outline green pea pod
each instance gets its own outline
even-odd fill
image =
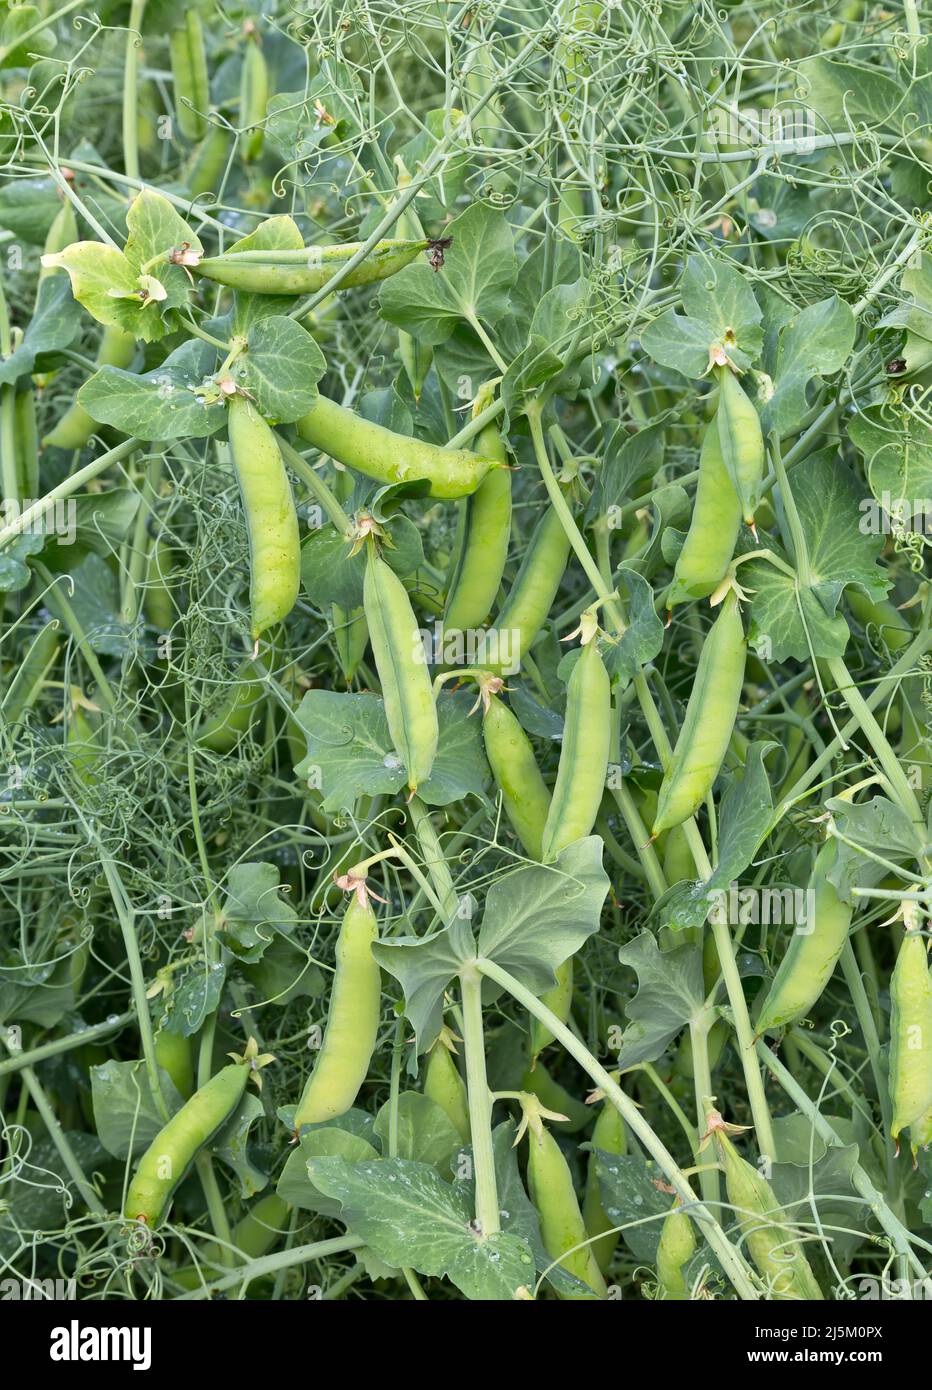
[[[556,985],[541,996],[541,1000],[557,1017],[561,1023],[566,1023],[569,1018],[572,1006],[574,974],[573,957],[570,956],[556,968],[555,973],[557,981]],[[533,1018],[531,1024],[531,1051],[532,1059],[536,1060],[538,1054],[554,1040],[554,1033],[536,1018]]]
[[[50,433],[43,438],[43,445],[70,450],[83,448],[98,428],[97,422],[75,401],[64,413]],[[96,358],[97,368],[108,365],[123,368],[129,367],[135,354],[136,344],[133,335],[117,327],[110,325],[104,327]]]
[[[73,771],[80,781],[89,784],[95,781],[103,750],[99,740],[98,716],[91,718],[81,702],[84,696],[75,687],[72,691],[72,704],[65,727],[65,737],[64,741],[68,761]]]
[[[511,525],[512,493],[511,473],[503,467],[488,473],[477,489],[465,502],[465,519],[459,553],[448,590],[443,622],[445,632],[480,628],[490,613],[500,586],[507,558]],[[479,435],[476,442],[479,455],[505,463],[507,454],[498,427],[488,426]]]
[[[517,670],[523,657],[532,647],[547,620],[566,568],[570,545],[566,532],[555,510],[549,506],[535,527],[519,570],[488,639],[492,659],[487,663],[493,670]]]
[[[746,644],[736,596],[733,590],[726,596],[720,613],[704,643],[682,728],[661,786],[657,814],[652,827],[653,836],[680,824],[696,812],[711,789],[723,762],[735,723],[743,684],[746,655]]]
[[[240,84],[239,124],[243,132],[240,142],[240,157],[247,163],[255,161],[261,155],[264,143],[264,131],[262,124],[266,117],[269,92],[269,76],[267,64],[257,38],[251,37],[247,39],[243,59]]]
[[[756,1267],[767,1282],[771,1297],[778,1300],[821,1300],[823,1296],[800,1243],[779,1220],[780,1210],[773,1190],[757,1169],[740,1156],[725,1133],[717,1129],[715,1137],[721,1151],[728,1198],[746,1241],[746,1246]]]
[[[554,1128],[566,1133],[575,1133],[586,1127],[591,1118],[591,1110],[568,1091],[551,1074],[539,1059],[533,1067],[528,1067],[522,1076],[521,1089],[535,1096],[545,1108],[566,1116],[565,1120],[552,1122]]]
[[[557,777],[543,834],[542,857],[544,863],[552,863],[564,848],[590,833],[595,822],[604,791],[610,751],[610,681],[594,638],[582,650],[569,678],[565,721]]]
[[[890,982],[891,1014],[889,1072],[890,1095],[893,1107],[891,1137],[897,1140],[901,1131],[919,1122],[932,1105],[932,979],[929,972],[927,942],[918,930],[909,929],[902,940]]]
[[[331,246],[310,246],[296,250],[273,251],[269,250],[235,251],[203,260],[194,268],[201,277],[243,292],[276,295],[299,295],[317,292],[358,252],[362,243],[345,243]],[[362,262],[341,282],[340,289],[365,285],[388,278],[407,266],[431,244],[427,239],[414,240],[387,240],[377,243]]]
[[[695,864],[683,826],[676,826],[667,834],[663,856],[663,871],[667,884],[672,886],[685,880],[695,880],[696,874]]]
[[[538,768],[530,742],[516,717],[504,703],[492,696],[483,717],[483,734],[486,753],[495,782],[501,792],[504,810],[526,853],[535,860],[541,860],[543,832],[550,803],[550,793]]]
[[[167,1211],[174,1193],[200,1151],[227,1121],[242,1099],[251,1069],[239,1062],[225,1067],[196,1092],[168,1122],[154,1139],[142,1158],[127,1191],[123,1215],[129,1220],[141,1220],[153,1228],[159,1225]]]
[[[269,1193],[258,1199],[231,1232],[231,1244],[245,1260],[255,1260],[268,1253],[287,1231],[290,1224],[291,1206],[275,1193]],[[190,1291],[199,1288],[203,1283],[228,1271],[222,1262],[222,1248],[214,1243],[209,1243],[201,1250],[198,1266],[184,1266],[171,1274],[171,1281]]]
[[[193,199],[208,193],[216,194],[222,185],[233,154],[233,138],[230,130],[224,124],[210,123],[202,140],[189,161],[184,179],[185,186]]]
[[[528,1179],[531,1199],[538,1213],[543,1242],[548,1255],[570,1274],[589,1288],[588,1292],[575,1294],[560,1292],[560,1298],[575,1299],[607,1298],[607,1288],[593,1253],[575,1192],[569,1166],[557,1142],[543,1127],[539,1136],[529,1131]]]
[[[659,1284],[665,1300],[678,1301],[689,1300],[689,1291],[683,1271],[696,1251],[696,1240],[691,1221],[676,1203],[665,1219],[658,1246],[656,1265]]]
[[[35,395],[32,386],[15,393],[13,405],[14,423],[14,441],[17,479],[20,500],[30,499],[35,500],[39,494],[39,453],[35,403]]]
[[[444,499],[460,498],[474,492],[494,462],[465,450],[450,450],[407,436],[403,436],[362,418],[354,412],[319,395],[312,410],[295,424],[301,438],[346,466],[384,483],[429,481],[431,496]]]
[[[778,1030],[807,1015],[827,986],[847,941],[853,908],[841,900],[828,877],[837,860],[837,843],[830,839],[819,851],[809,883],[807,921],[797,925],[761,1010],[756,1027],[757,1034]]]
[[[366,1077],[377,1038],[380,1013],[381,987],[380,971],[372,952],[372,944],[378,940],[378,925],[371,905],[354,894],[345,912],[336,947],[336,962],[325,1032],[315,1065],[295,1112],[294,1125],[297,1132],[304,1125],[320,1123],[344,1114],[353,1104]]]
[[[592,1241],[591,1250],[603,1275],[607,1273],[621,1234],[614,1229],[616,1223],[607,1216],[602,1203],[598,1171],[598,1158],[596,1150],[612,1155],[623,1155],[627,1153],[627,1138],[624,1123],[615,1106],[606,1101],[601,1105],[592,1134],[583,1207],[583,1217],[588,1236],[597,1238]]]
[[[168,1075],[179,1094],[185,1099],[190,1097],[194,1089],[194,1062],[190,1037],[170,1032],[164,1027],[159,1030],[155,1040],[155,1053],[158,1064]]]
[[[471,1134],[468,1110],[468,1098],[465,1084],[448,1047],[441,1037],[434,1045],[429,1052],[424,1084],[424,1094],[441,1108],[453,1124],[465,1144],[469,1142]]]
[[[406,589],[394,572],[370,547],[364,583],[364,608],[390,734],[407,772],[409,789],[413,793],[419,784],[429,777],[437,749],[439,733],[437,712],[421,634]]]
[[[749,526],[753,526],[755,508],[764,471],[765,452],[760,420],[756,409],[733,371],[726,366],[716,369],[720,387],[720,397],[716,416],[722,457],[740,503],[742,517]]]
[[[368,630],[364,609],[360,608],[346,610],[334,603],[331,610],[337,654],[343,676],[348,684],[352,681],[365,654],[368,643]]]
[[[60,642],[58,620],[52,620],[38,633],[19,664],[15,674],[0,703],[0,720],[11,726],[19,722],[23,716],[36,702],[49,671],[57,658]]]
[[[207,114],[210,103],[208,69],[201,18],[197,9],[193,6],[185,12],[184,23],[171,31],[169,39],[171,68],[174,86],[175,115],[178,126],[186,140],[195,141],[203,137],[207,129]]]
[[[678,602],[710,596],[722,581],[733,556],[741,521],[741,505],[725,464],[720,443],[717,419],[713,419],[706,428],[699,460],[699,478],[689,531],[676,562],[673,584],[667,598],[667,607],[671,608]]]
[[[871,600],[857,587],[850,585],[844,591],[852,612],[865,629],[877,628],[882,639],[893,653],[901,651],[913,640],[915,633],[905,615],[887,600]]]
[[[195,741],[197,745],[219,753],[229,752],[248,734],[260,715],[268,688],[251,660],[246,658],[240,665],[231,686],[222,688],[220,699],[209,703],[197,731]],[[275,655],[275,646],[270,642],[265,664]],[[306,754],[306,746],[301,753],[302,759]]]
[[[143,611],[148,622],[160,633],[168,633],[178,620],[180,612],[169,580],[174,564],[174,557],[171,547],[164,541],[155,536],[151,541],[147,561],[145,588],[143,596]]]
[[[228,426],[231,455],[239,483],[247,521],[251,567],[250,598],[251,617],[250,632],[254,639],[290,613],[297,599],[300,585],[300,547],[298,521],[291,488],[274,432],[252,404],[243,396],[235,395],[228,401]]]

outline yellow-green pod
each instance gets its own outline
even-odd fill
[[[315,293],[324,287],[343,266],[358,253],[363,243],[344,243],[331,245],[312,245],[298,249],[230,251],[219,256],[204,259],[193,269],[204,278],[243,292],[274,295],[297,295]],[[386,279],[404,268],[431,245],[424,238],[416,240],[386,240],[378,242],[358,265],[343,278],[340,289],[366,285]]]
[[[265,682],[255,676],[251,661],[246,660],[239,668],[232,688],[224,692],[220,702],[209,708],[197,731],[196,744],[217,753],[228,753],[245,737],[259,716],[266,691]],[[306,749],[301,756],[306,756]]]
[[[706,428],[699,459],[699,478],[689,530],[675,565],[673,584],[667,598],[667,607],[671,608],[677,603],[710,595],[722,581],[733,556],[741,521],[741,505],[725,464],[720,444],[717,419],[713,419]]]
[[[572,955],[556,968],[555,973],[557,980],[556,985],[541,996],[541,1001],[554,1013],[561,1023],[566,1023],[569,1018],[572,1004],[574,973]],[[531,1021],[531,1054],[533,1059],[554,1040],[554,1033],[535,1017]]]
[[[583,1205],[583,1215],[587,1233],[594,1238],[591,1247],[597,1263],[603,1275],[607,1273],[621,1234],[614,1229],[615,1223],[607,1216],[602,1205],[596,1152],[589,1152],[586,1186]],[[624,1123],[616,1107],[606,1100],[601,1105],[591,1138],[592,1149],[613,1155],[627,1154],[627,1138]]]
[[[696,1252],[696,1240],[691,1221],[677,1202],[664,1220],[658,1247],[656,1266],[659,1285],[665,1300],[680,1301],[689,1299],[689,1290],[683,1270]]]
[[[752,1261],[767,1283],[772,1298],[782,1300],[821,1300],[823,1296],[800,1243],[780,1221],[781,1213],[774,1193],[769,1184],[753,1166],[740,1156],[725,1133],[717,1129],[715,1136],[722,1156],[728,1200],[732,1206]]]
[[[482,662],[497,671],[518,671],[522,658],[532,647],[548,618],[565,571],[570,548],[569,539],[556,511],[549,505],[534,530],[517,575],[488,638],[489,657]]]
[[[872,600],[855,586],[849,584],[844,593],[854,615],[865,629],[877,629],[882,639],[892,652],[900,652],[913,640],[915,633],[907,618],[888,599]]]
[[[331,608],[336,649],[343,677],[348,684],[354,679],[359,666],[365,654],[369,638],[364,608],[346,610],[334,603]]]
[[[667,884],[671,886],[685,880],[694,880],[696,876],[695,864],[683,826],[675,826],[668,832],[663,852],[663,871]]]
[[[151,1227],[157,1227],[167,1211],[175,1190],[190,1168],[196,1156],[230,1117],[242,1098],[251,1070],[243,1063],[234,1063],[225,1067],[200,1088],[165,1125],[144,1154],[129,1186],[124,1207],[124,1215],[129,1220],[141,1220]]]
[[[172,595],[172,589],[168,581],[174,565],[174,554],[168,543],[158,538],[152,538],[147,559],[146,579],[143,597],[143,610],[148,622],[160,633],[168,633],[178,620],[179,610]]]
[[[203,138],[207,128],[207,114],[210,102],[208,70],[201,19],[197,8],[193,6],[186,11],[183,24],[171,30],[169,39],[171,68],[174,82],[175,118],[183,136],[191,142]]]
[[[98,716],[84,707],[83,695],[75,688],[72,692],[72,702],[65,729],[65,745],[68,761],[75,774],[82,782],[89,783],[93,781],[102,758],[102,750],[99,738]]]
[[[901,942],[890,984],[891,1012],[889,1072],[890,1093],[893,1109],[891,1135],[896,1140],[901,1131],[919,1122],[932,1106],[932,981],[929,970],[926,938],[916,929],[908,929]]]
[[[15,460],[18,495],[21,501],[38,499],[39,491],[39,453],[34,390],[29,386],[15,394],[13,405],[14,425]]]
[[[481,628],[490,613],[500,586],[507,558],[511,526],[512,496],[511,474],[505,467],[488,473],[475,492],[465,502],[465,521],[459,553],[448,590],[444,615],[444,633]],[[504,464],[506,457],[505,447],[498,428],[492,424],[479,433],[475,445],[480,456],[498,460]]]
[[[817,856],[807,891],[807,921],[796,924],[782,961],[761,1010],[756,1027],[758,1034],[783,1028],[808,1014],[827,986],[847,941],[852,915],[852,906],[843,902],[828,877],[837,860],[837,842],[833,839],[822,846]]]
[[[294,425],[301,438],[346,466],[384,483],[428,481],[431,496],[446,499],[460,498],[474,492],[494,462],[464,449],[451,450],[391,431],[320,395],[312,410]]]
[[[194,1063],[191,1038],[169,1031],[164,1027],[156,1034],[155,1045],[155,1053],[158,1064],[168,1075],[179,1094],[185,1099],[191,1096],[194,1088]]]
[[[439,734],[438,716],[420,630],[407,593],[401,580],[370,546],[364,583],[364,607],[390,735],[407,772],[408,786],[412,793],[429,777],[437,749]]]
[[[765,451],[760,419],[757,410],[743,389],[735,373],[727,365],[716,369],[720,387],[719,403],[716,415],[722,458],[739,500],[742,517],[748,525],[753,526],[755,508],[764,471]]]
[[[656,817],[652,829],[654,835],[680,824],[696,812],[711,789],[723,762],[735,723],[744,679],[746,644],[736,596],[733,590],[726,596],[721,611],[704,643],[683,724],[661,786]]]
[[[556,1141],[545,1128],[538,1135],[529,1129],[528,1179],[531,1199],[538,1214],[543,1242],[548,1255],[589,1289],[589,1293],[560,1293],[560,1298],[575,1299],[607,1298],[607,1288],[591,1247],[567,1162]]]
[[[237,393],[228,400],[228,427],[231,456],[238,479],[246,517],[250,552],[250,634],[254,639],[290,613],[297,599],[300,583],[300,546],[298,522],[291,487],[274,432],[249,400]]]
[[[468,1110],[468,1098],[465,1084],[457,1067],[449,1046],[441,1035],[429,1052],[424,1083],[424,1094],[441,1108],[450,1120],[464,1142],[469,1142],[471,1133]]]
[[[381,990],[380,971],[372,952],[372,946],[378,939],[378,925],[371,905],[354,894],[345,912],[336,947],[336,960],[326,1027],[316,1062],[295,1112],[294,1123],[297,1132],[305,1125],[324,1122],[343,1114],[352,1106],[367,1075],[377,1038],[380,1014]]]
[[[247,163],[259,159],[264,143],[264,130],[261,123],[265,120],[269,93],[269,76],[267,64],[256,37],[249,36],[243,55],[240,86],[239,123],[243,132],[240,142],[241,157]]]
[[[521,1089],[535,1096],[546,1109],[567,1117],[562,1121],[551,1121],[553,1127],[565,1133],[575,1133],[585,1128],[591,1119],[591,1110],[552,1076],[543,1062],[538,1060],[533,1067],[528,1066],[522,1077]]]
[[[550,803],[550,793],[539,770],[529,739],[512,711],[500,700],[492,696],[483,715],[483,734],[486,753],[495,782],[501,792],[504,810],[526,853],[535,860],[541,860],[542,838]]]
[[[208,126],[206,133],[189,161],[184,180],[185,186],[193,199],[209,193],[218,193],[229,165],[233,146],[233,135],[225,125],[211,122]]]
[[[545,863],[553,862],[564,848],[592,831],[604,791],[610,751],[610,680],[594,639],[585,645],[569,677],[565,721],[557,777],[543,834],[542,857]]]

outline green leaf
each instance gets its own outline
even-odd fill
[[[469,1300],[511,1300],[531,1281],[535,1263],[526,1241],[503,1232],[483,1239],[472,1228],[472,1215],[460,1191],[441,1181],[431,1166],[402,1158],[350,1164],[341,1158],[319,1158],[307,1162],[312,1183],[341,1204],[341,1216],[353,1234],[361,1236],[372,1250],[390,1266],[413,1268],[425,1276],[448,1277]]]
[[[278,423],[290,423],[300,418],[310,410],[317,395],[316,384],[326,371],[326,362],[318,346],[307,330],[293,319],[283,315],[267,316],[249,328],[248,350],[236,360],[231,373],[238,386],[252,397],[262,415]]]
[[[658,364],[672,368],[691,378],[700,378],[708,374],[711,349],[716,344],[723,347],[741,372],[747,370],[759,357],[763,344],[762,313],[752,291],[749,277],[727,262],[702,255],[690,256],[680,283],[680,291],[686,318],[668,309],[644,329],[640,336],[641,346]]]
[[[873,496],[881,505],[882,511],[863,498],[858,506],[862,514],[862,527],[878,530],[899,524],[906,530],[922,531],[928,528],[928,514],[918,515],[919,504],[932,496],[932,427],[915,411],[891,405],[868,407],[848,421],[848,436],[864,457],[866,474]]]
[[[663,648],[664,626],[656,611],[653,591],[645,579],[632,567],[622,564],[615,573],[616,584],[626,601],[628,625],[617,642],[606,646],[603,653],[606,667],[612,677],[619,677],[623,686],[636,677],[642,668],[653,660]]]
[[[0,28],[0,69],[29,66],[34,59],[51,53],[56,45],[55,33],[51,27],[41,29],[20,44],[20,36],[25,34],[45,17],[38,7],[30,4],[11,4]]]
[[[836,296],[808,306],[788,321],[779,333],[774,380],[774,393],[762,412],[762,424],[765,435],[773,430],[786,434],[798,427],[807,409],[807,387],[812,380],[831,376],[842,369],[853,347],[856,325],[850,306]]]
[[[102,367],[83,385],[78,394],[78,402],[96,420],[130,435],[148,441],[206,437],[225,426],[226,418],[224,403],[205,398],[203,391],[217,365],[217,352],[207,344],[197,341],[188,341],[168,355],[159,367],[141,375],[110,366]]]
[[[664,1217],[672,1207],[673,1199],[664,1189],[665,1180],[656,1163],[636,1155],[611,1155],[598,1150],[595,1154],[603,1209],[611,1222],[622,1227],[621,1236],[637,1261],[654,1265]]]
[[[771,778],[764,764],[766,753],[779,745],[766,741],[751,743],[747,752],[743,774],[730,782],[721,803],[719,817],[718,863],[715,871],[701,890],[703,898],[715,890],[724,890],[745,871],[769,830],[773,809]]]
[[[277,1193],[291,1205],[333,1219],[340,1217],[341,1207],[340,1202],[326,1195],[313,1183],[309,1174],[309,1160],[323,1158],[340,1158],[352,1163],[377,1160],[377,1150],[364,1138],[332,1125],[322,1125],[303,1133],[297,1146],[290,1154],[277,1184]]]
[[[638,989],[634,998],[627,1003],[625,1011],[628,1022],[618,1054],[617,1065],[623,1071],[642,1062],[655,1062],[675,1037],[703,1007],[705,995],[702,973],[702,952],[692,942],[661,953],[654,933],[645,930],[618,951],[619,960],[638,974]]]
[[[49,276],[40,282],[35,308],[18,347],[6,358],[0,361],[0,383],[13,384],[20,377],[33,371],[37,357],[43,353],[53,353],[69,346],[79,332],[81,321],[80,310],[71,293],[68,280],[62,276]]]
[[[609,429],[605,444],[603,463],[596,477],[592,493],[586,508],[585,520],[589,522],[630,500],[637,484],[649,482],[663,467],[666,423],[662,421],[643,427],[632,434],[625,423],[617,422]]]
[[[140,1154],[162,1130],[165,1120],[150,1089],[145,1063],[140,1060],[120,1062],[111,1059],[90,1069],[95,1128],[102,1145],[115,1157],[123,1159]],[[177,1092],[166,1072],[160,1071],[163,1095],[170,1114],[178,1110],[184,1102]]]
[[[451,1157],[462,1145],[459,1133],[443,1109],[427,1096],[417,1092],[403,1092],[397,1097],[398,1117],[398,1148],[396,1157],[431,1164],[442,1177]],[[383,1151],[387,1153],[392,1105],[390,1099],[380,1109],[375,1121],[375,1132],[382,1144]]]
[[[847,623],[836,612],[845,583],[861,583],[873,592],[878,578],[875,561],[883,547],[883,536],[865,536],[857,524],[863,490],[831,446],[813,455],[790,475],[790,484],[807,545],[812,584],[805,587],[766,561],[753,560],[741,567],[741,582],[752,594],[749,644],[772,661],[822,659],[843,654],[848,637]]]
[[[453,237],[453,245],[445,254],[444,270],[435,273],[425,262],[411,265],[383,283],[380,298],[382,316],[426,344],[444,343],[460,322],[477,318],[486,325],[495,324],[508,310],[508,292],[515,281],[517,270],[512,231],[504,216],[476,203],[449,225],[444,234]]]
[[[274,864],[247,861],[231,867],[227,882],[227,894],[223,912],[223,944],[241,960],[254,963],[261,959],[266,948],[278,933],[289,937],[294,933],[298,919],[295,909],[279,895],[289,890],[280,883],[280,872]]]
[[[97,242],[84,241],[75,243],[56,255],[48,257],[46,264],[63,268],[69,275],[74,298],[100,323],[120,327],[143,341],[154,341],[162,337],[168,330],[162,320],[159,304],[153,303],[143,306],[138,274],[124,254],[114,247]]]
[[[414,1030],[418,1055],[426,1050],[438,1036],[443,1016],[444,991],[464,963],[475,958],[475,943],[468,925],[461,920],[451,926],[422,938],[399,937],[377,943],[371,948],[379,965],[400,982],[405,997],[405,1017]]]
[[[551,866],[526,865],[496,879],[488,891],[478,938],[478,952],[511,973],[518,981],[539,995],[556,985],[555,969],[599,929],[601,910],[610,885],[602,865],[602,840],[592,835],[568,846]]]

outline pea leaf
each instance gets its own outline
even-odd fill
[[[377,1150],[366,1139],[335,1126],[320,1126],[303,1133],[297,1146],[290,1154],[277,1184],[277,1193],[291,1205],[330,1218],[339,1218],[341,1211],[340,1202],[326,1195],[314,1185],[309,1174],[309,1160],[338,1157],[352,1163],[378,1159]]]
[[[628,625],[615,645],[606,645],[603,652],[606,667],[610,675],[620,678],[623,685],[634,679],[642,668],[656,657],[663,647],[664,626],[655,609],[653,589],[633,567],[621,565],[616,572],[616,583],[627,602]]]
[[[142,1152],[160,1132],[165,1122],[150,1089],[145,1064],[140,1060],[120,1062],[111,1059],[100,1065],[91,1067],[90,1072],[95,1127],[101,1143],[115,1157],[123,1159]],[[160,1073],[164,1098],[171,1114],[184,1103],[165,1071]]]
[[[158,302],[143,305],[138,273],[124,254],[116,248],[99,242],[85,241],[75,243],[56,254],[46,258],[46,264],[63,268],[69,275],[74,298],[100,323],[120,327],[146,342],[160,339],[168,330],[163,322]]]
[[[807,388],[812,379],[828,377],[841,370],[853,347],[856,324],[850,307],[836,295],[828,299],[808,306],[790,319],[780,331],[774,374],[774,393],[762,411],[762,425],[766,435],[774,429],[784,435],[792,430],[805,413],[807,406]]]
[[[461,1145],[459,1133],[442,1108],[427,1096],[417,1092],[403,1092],[397,1097],[398,1117],[398,1146],[397,1157],[429,1164],[442,1176],[451,1156]],[[375,1132],[386,1152],[391,1117],[392,1101],[387,1101],[378,1112],[375,1122]]]
[[[311,335],[295,320],[283,315],[266,316],[251,326],[248,335],[248,350],[236,360],[231,373],[238,385],[253,398],[261,414],[280,423],[290,423],[300,418],[310,410],[317,395],[316,384],[326,370],[325,359]]]
[[[672,1207],[672,1198],[663,1188],[665,1180],[657,1164],[638,1155],[611,1155],[599,1150],[595,1155],[603,1209],[612,1223],[622,1227],[621,1236],[636,1259],[652,1265],[655,1261],[664,1217]]]
[[[217,367],[217,352],[208,344],[193,340],[185,343],[167,356],[160,366],[140,375],[110,366],[101,367],[78,391],[78,402],[94,419],[135,437],[148,441],[206,437],[224,427],[226,418],[223,402],[206,400],[201,390]]]
[[[42,177],[13,178],[8,176],[0,190],[0,227],[10,231],[18,238],[33,245],[42,246],[50,228],[61,206],[61,196],[53,179]]]
[[[124,249],[125,257],[138,275],[145,273],[154,274],[167,294],[159,305],[160,313],[182,307],[187,303],[191,282],[184,267],[160,261],[152,267],[153,261],[185,243],[194,251],[203,251],[200,241],[169,200],[151,188],[143,188],[131,203],[126,216],[128,236]]]
[[[83,944],[76,952],[72,944],[53,960],[26,960],[19,949],[8,946],[0,956],[0,1026],[33,1022],[44,1028],[51,1028],[76,1006],[83,968],[87,959],[87,947]]]
[[[223,944],[239,958],[250,963],[258,961],[276,934],[293,935],[298,920],[296,910],[280,896],[286,889],[280,883],[280,872],[273,864],[246,862],[232,866],[227,881],[227,893],[223,914]]]
[[[475,941],[467,917],[423,938],[399,937],[373,945],[373,954],[382,968],[399,980],[405,997],[405,1015],[415,1032],[417,1054],[424,1052],[438,1036],[443,1016],[443,998],[445,989],[463,964],[475,958]],[[465,913],[470,903],[466,900],[463,905]]]
[[[631,434],[627,425],[619,421],[610,427],[605,440],[603,463],[597,475],[585,512],[585,521],[590,521],[619,507],[630,498],[636,485],[640,483],[649,483],[663,465],[666,422],[662,421],[645,426]]]
[[[0,68],[28,67],[34,58],[50,54],[55,48],[56,40],[53,28],[42,28],[20,43],[20,36],[24,35],[43,19],[43,15],[37,6],[28,4],[10,5],[0,28]]]
[[[13,384],[19,377],[31,373],[40,354],[56,352],[70,345],[80,329],[81,313],[71,293],[68,279],[60,276],[48,276],[39,285],[35,308],[18,347],[7,357],[0,362],[0,383]]]
[[[659,316],[641,332],[641,346],[660,365],[670,367],[691,378],[701,378],[708,372],[710,348],[715,344],[723,345],[739,370],[744,371],[756,361],[763,345],[762,313],[752,291],[749,279],[736,266],[702,254],[689,257],[679,286],[686,318],[669,309]]]
[[[752,592],[749,644],[769,660],[826,658],[843,653],[848,637],[847,623],[836,612],[845,583],[862,583],[872,592],[877,582],[876,559],[883,547],[883,536],[866,536],[858,529],[857,518],[862,492],[850,471],[840,460],[831,446],[818,452],[790,474],[790,483],[807,545],[813,583],[805,587],[767,562],[754,560],[742,567],[742,585]]]
[[[866,475],[874,498],[881,506],[873,506],[868,499],[861,499],[862,526],[878,531],[884,528],[891,530],[896,522],[907,530],[928,531],[931,523],[927,508],[918,516],[918,500],[932,498],[932,429],[917,412],[902,409],[892,404],[868,407],[848,422],[848,436],[864,458]]]
[[[462,321],[470,322],[477,318],[486,325],[495,324],[508,310],[508,294],[517,274],[512,231],[504,216],[476,203],[449,225],[444,234],[453,238],[453,246],[446,252],[444,269],[438,274],[425,263],[412,264],[383,283],[380,298],[382,316],[426,344],[442,344]]]
[[[488,891],[478,938],[478,952],[501,966],[538,995],[556,985],[555,969],[599,929],[600,914],[610,884],[602,866],[602,840],[592,835],[568,846],[551,866],[526,865],[496,879]]]
[[[622,1071],[643,1062],[655,1062],[675,1037],[703,1007],[705,992],[703,986],[701,950],[691,942],[662,953],[653,932],[643,930],[634,940],[619,949],[618,956],[621,963],[637,971],[638,989],[634,998],[627,1003],[625,1012],[629,1021],[618,1054],[617,1065]]]
[[[239,1180],[240,1194],[245,1201],[267,1186],[268,1176],[252,1160],[249,1149],[249,1131],[264,1115],[264,1108],[261,1100],[252,1090],[248,1090],[233,1113],[209,1144],[209,1151],[231,1168]]]
[[[701,896],[705,898],[713,891],[726,889],[732,880],[738,879],[751,862],[757,849],[769,830],[773,807],[770,777],[763,761],[769,750],[779,746],[771,742],[761,741],[752,743],[747,752],[743,774],[730,782],[721,803],[719,814],[718,866],[701,890]]]
[[[29,556],[41,553],[45,544],[45,538],[41,530],[23,532],[6,545],[0,553],[0,593],[11,593],[20,591],[30,583],[31,574],[27,562]]]
[[[472,1214],[461,1191],[441,1181],[432,1167],[408,1159],[389,1159],[351,1164],[342,1158],[320,1158],[307,1161],[311,1183],[341,1204],[341,1218],[384,1262],[395,1267],[412,1267],[425,1276],[446,1277],[470,1300],[511,1300],[530,1282],[535,1263],[525,1240],[503,1232],[483,1239],[472,1229]]]

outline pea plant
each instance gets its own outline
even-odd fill
[[[74,1283],[82,1299],[827,1301],[928,1297],[932,1243],[932,987],[927,952],[932,894],[932,592],[923,572],[932,526],[932,45],[918,0],[628,4],[623,0],[334,0],[221,7],[196,0],[39,0],[5,5],[0,26],[0,828],[0,1277]]]

